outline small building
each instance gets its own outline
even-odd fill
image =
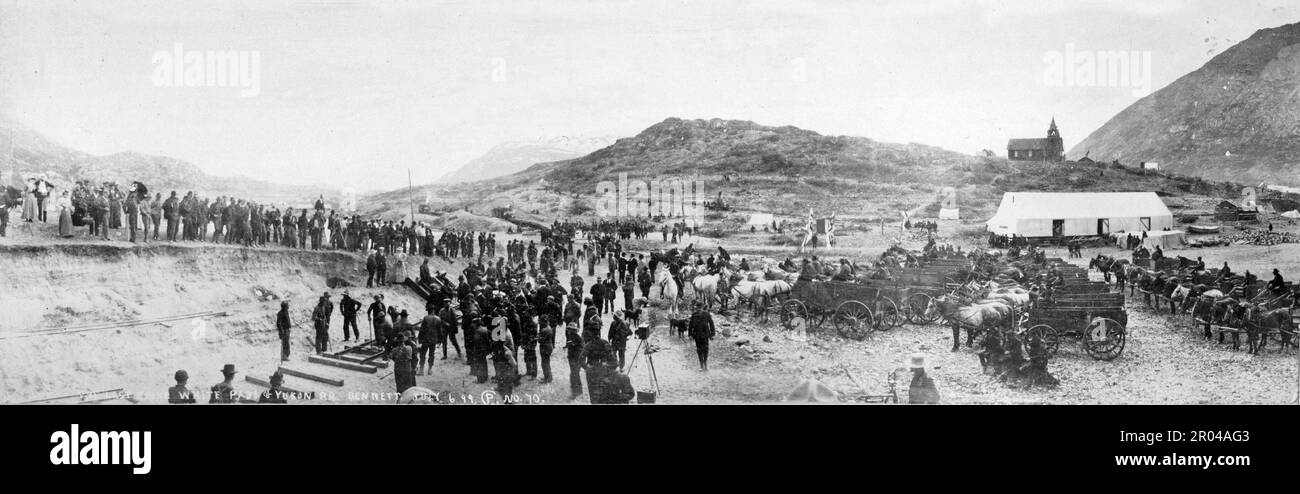
[[[1140,168],[1144,170],[1148,170],[1159,171],[1160,167],[1158,162],[1147,162],[1145,161],[1140,163]]]
[[[1216,205],[1214,218],[1219,221],[1256,221],[1258,218],[1258,208],[1252,208],[1249,209],[1240,207],[1234,203],[1225,200]]]
[[[1155,192],[1050,193],[1033,192],[1006,192],[996,214],[986,224],[988,231],[1001,235],[1016,235],[1026,237],[1053,237],[1105,235],[1121,231],[1131,232],[1158,231],[1174,227],[1173,214]]]
[[[1057,162],[1062,161],[1064,152],[1063,142],[1053,117],[1048,130],[1046,138],[1016,138],[1010,139],[1007,148],[1007,155],[1010,160],[1017,161],[1050,161]]]

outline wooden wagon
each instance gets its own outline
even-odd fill
[[[1127,313],[1124,307],[1124,294],[1118,293],[1087,291],[1067,292],[1057,291],[1039,302],[1025,314],[1019,325],[1028,328],[1024,332],[1027,336],[1041,338],[1050,355],[1055,355],[1063,338],[1076,338],[1087,354],[1097,360],[1113,360],[1122,354],[1127,338]]]
[[[907,289],[881,284],[869,284],[835,281],[816,281],[800,280],[793,287],[789,296],[782,304],[780,312],[782,324],[789,328],[796,320],[806,321],[808,328],[820,328],[829,319],[839,334],[847,339],[862,340],[874,330],[885,331],[902,325],[907,319],[895,301],[896,297],[907,297]]]

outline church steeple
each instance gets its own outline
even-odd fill
[[[1055,122],[1054,117],[1052,119],[1047,133],[1049,138],[1059,138],[1060,136],[1059,131]]]

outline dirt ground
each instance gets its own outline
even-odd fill
[[[306,364],[311,332],[306,317],[320,292],[330,291],[336,304],[343,289],[328,289],[326,279],[337,278],[364,285],[363,258],[347,253],[187,244],[136,246],[120,241],[52,240],[40,226],[31,234],[20,232],[0,240],[0,288],[7,316],[0,321],[0,401],[11,403],[121,387],[142,403],[163,403],[175,369],[186,369],[191,375],[190,388],[201,392],[220,380],[220,367],[232,362],[244,373],[265,379],[279,363],[273,317],[280,300],[291,300],[297,327],[292,365],[346,381],[337,388],[289,376],[286,386],[323,394],[305,403],[380,403],[393,401],[394,387],[390,368],[371,375]],[[779,324],[715,315],[721,335],[712,344],[709,373],[698,371],[693,342],[668,335],[665,327],[657,326],[650,340],[662,404],[779,403],[802,378],[818,378],[846,396],[888,394],[887,378],[911,353],[925,353],[944,403],[1145,404],[1188,404],[1285,403],[1296,395],[1297,351],[1270,348],[1257,357],[1201,338],[1185,316],[1159,314],[1129,300],[1129,339],[1122,357],[1110,362],[1093,361],[1068,339],[1048,368],[1062,383],[1055,389],[1014,389],[982,373],[972,348],[950,352],[951,334],[947,327],[909,325],[856,341],[842,339],[830,328],[810,332],[808,341],[795,341]],[[1202,255],[1211,266],[1227,260],[1233,267],[1266,274],[1275,263],[1287,274],[1300,265],[1300,244],[1271,247],[1239,246],[1171,251],[1169,255]],[[438,360],[431,375],[417,377],[418,384],[469,402],[500,401],[489,384],[474,383],[464,362],[452,351],[448,360]],[[527,380],[514,393],[522,403],[587,403],[586,395],[570,401],[567,364],[561,347],[552,358],[555,382],[544,385]],[[30,329],[152,318],[224,309],[230,315],[184,319],[160,324],[42,336],[24,335]],[[371,289],[353,286],[350,292],[367,305],[374,293],[422,317],[424,304],[402,286]],[[734,256],[782,257],[793,249],[722,240]],[[884,247],[869,237],[856,239],[836,255],[872,256]],[[630,372],[635,388],[650,390],[650,370],[642,354]],[[340,318],[336,316],[331,327],[334,349],[343,349]],[[458,273],[464,264],[433,260],[433,268]],[[713,248],[719,241],[691,237],[697,248]],[[263,389],[240,380],[236,389],[253,394]],[[663,247],[654,239],[633,244],[640,248]],[[414,276],[419,261],[411,261],[406,268]],[[628,359],[633,359],[637,340],[629,344]],[[906,380],[897,389],[906,401]]]

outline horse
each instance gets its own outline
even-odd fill
[[[742,299],[756,310],[756,304],[762,304],[761,307],[767,307],[772,299],[791,292],[792,286],[788,281],[780,280],[746,281],[737,282],[731,286],[731,294],[737,296],[737,308]],[[766,319],[767,313],[765,309],[762,316]]]
[[[654,282],[654,286],[658,287],[661,299],[667,302],[668,308],[668,314],[670,318],[677,318],[679,311],[679,305],[681,294],[677,282],[668,270],[664,268],[655,273]]]
[[[706,311],[711,311],[715,298],[721,302],[724,312],[726,308],[725,296],[729,294],[727,288],[731,282],[729,270],[724,268],[717,274],[697,275],[692,279],[690,284],[697,297],[697,301],[703,303]]]
[[[972,346],[975,335],[997,326],[1003,319],[1000,308],[993,304],[973,304],[966,306],[960,306],[957,299],[945,295],[935,299],[941,308],[944,319],[952,324],[953,340],[953,346],[951,351],[958,351],[960,343],[960,330],[964,327],[967,331],[967,347]]]
[[[1292,344],[1290,336],[1296,331],[1289,308],[1269,309],[1263,306],[1255,305],[1248,308],[1245,318],[1249,353],[1256,355],[1264,348],[1267,342],[1267,335],[1274,330],[1280,331],[1283,335],[1282,348]]]

